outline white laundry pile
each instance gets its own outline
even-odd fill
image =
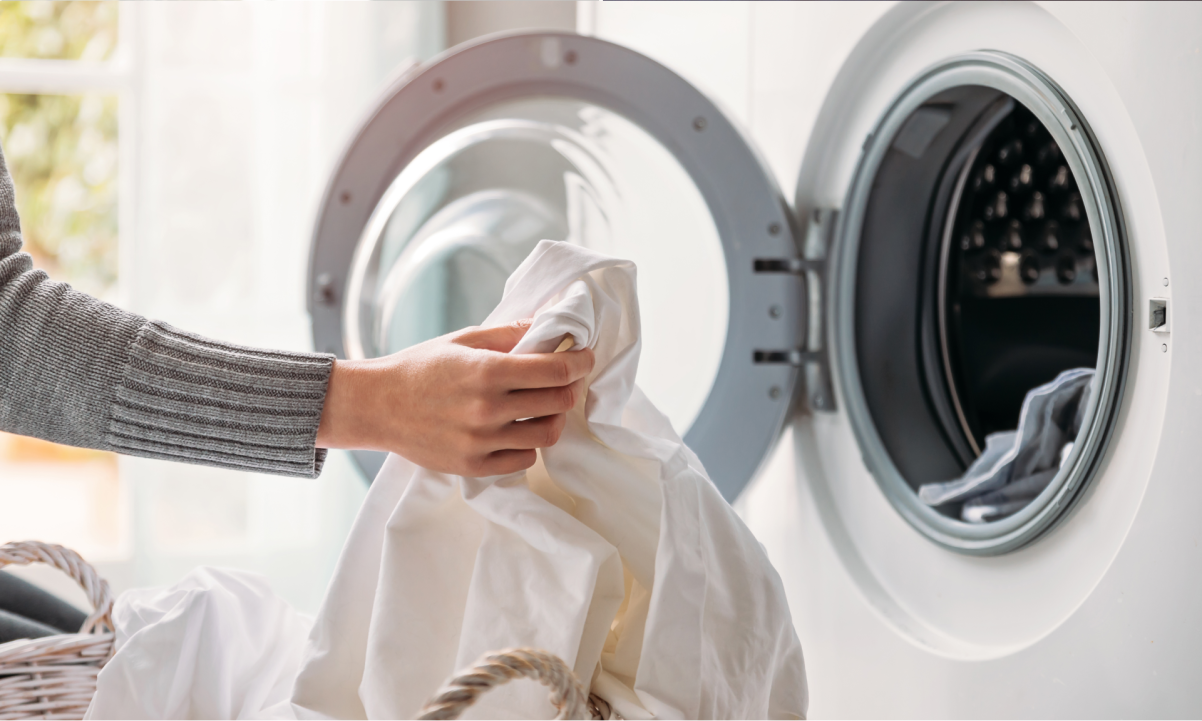
[[[283,705],[285,715],[292,711],[286,706],[304,655],[305,640],[314,623],[273,593],[265,579],[257,573],[199,567],[170,589],[138,589],[121,594],[113,612],[118,652],[102,670],[87,718],[107,719],[158,718],[171,719],[192,718],[207,719],[256,718],[270,707]]]
[[[986,447],[961,478],[952,481],[926,484],[919,488],[919,497],[924,503],[933,506],[962,501],[961,519],[971,523],[981,523],[1000,519],[1022,509],[1046,488],[1070,454],[1076,437],[1081,427],[1093,388],[1094,369],[1080,368],[1062,372],[1052,381],[1028,392],[1021,408],[1017,430],[993,433],[986,437]]]
[[[542,241],[511,277],[501,303],[485,322],[488,327],[534,316],[533,325],[513,353],[555,351],[568,336],[574,348],[591,347],[597,360],[586,397],[571,413],[560,441],[530,471],[492,478],[466,478],[434,473],[391,455],[373,484],[353,528],[309,640],[290,701],[280,702],[276,692],[295,645],[260,638],[260,648],[243,653],[266,668],[260,688],[249,694],[244,677],[199,669],[163,671],[181,651],[168,644],[137,644],[138,634],[129,636],[114,659],[116,673],[102,672],[94,716],[169,716],[188,705],[100,704],[132,689],[169,681],[193,696],[261,698],[262,708],[252,712],[244,701],[204,707],[208,716],[245,715],[353,718],[410,718],[450,675],[488,652],[516,646],[539,647],[561,656],[587,685],[625,717],[735,718],[804,717],[808,698],[803,658],[781,582],[761,547],[709,480],[700,462],[634,383],[641,345],[634,265],[564,243]],[[546,689],[531,682],[516,682],[485,695],[467,717],[551,717]],[[194,621],[221,634],[231,623],[205,617]],[[246,659],[213,658],[212,663],[246,666]],[[261,613],[261,609],[227,606],[229,613]]]

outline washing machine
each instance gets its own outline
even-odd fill
[[[1202,713],[1202,547],[1202,486],[1195,453],[1202,424],[1202,346],[1192,312],[1202,298],[1189,283],[1202,261],[1195,207],[1202,188],[1202,12],[1197,5],[905,4],[888,10],[866,29],[837,74],[806,143],[793,198],[787,200],[756,146],[717,105],[675,72],[633,50],[594,37],[548,32],[491,37],[455,49],[400,76],[359,129],[332,174],[315,226],[308,281],[315,347],[350,359],[382,355],[482,320],[497,301],[509,274],[542,237],[570,241],[636,261],[645,346],[637,380],[699,455],[717,486],[741,511],[781,572],[806,654],[814,716],[1176,716]],[[1015,428],[1025,393],[1070,368],[1094,368],[1093,388],[1055,478],[1032,500],[999,516],[966,520],[959,505],[928,506],[916,492],[922,484],[956,478],[980,455],[988,434]],[[383,459],[361,452],[355,458],[369,479]]]

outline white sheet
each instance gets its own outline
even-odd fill
[[[302,659],[306,638],[312,626],[312,618],[300,614],[272,592],[265,578],[257,573],[198,567],[173,587],[130,590],[120,595],[113,611],[118,652],[101,672],[87,718],[110,719],[225,719],[261,717],[273,705],[286,715],[293,714],[287,702]]]
[[[473,480],[430,472],[392,456],[374,483],[315,626],[310,656],[297,683],[294,704],[326,716],[410,717],[447,677],[488,651],[526,644],[557,653],[626,717],[748,718],[805,714],[807,691],[800,644],[793,629],[782,585],[759,544],[710,482],[698,460],[633,383],[641,344],[634,265],[567,244],[543,241],[509,279],[503,300],[484,325],[496,325],[535,315],[535,323],[514,352],[549,352],[569,334],[577,347],[593,347],[597,359],[586,400],[571,412],[563,437],[531,472]],[[480,717],[537,717],[551,714],[545,691],[533,685],[490,693],[473,711]]]
[[[410,718],[450,675],[489,651],[528,645],[554,652],[574,667],[581,679],[626,717],[749,718],[805,716],[808,695],[801,647],[792,625],[782,583],[756,540],[710,482],[700,462],[634,384],[641,344],[634,265],[563,243],[543,241],[509,279],[503,300],[484,325],[495,325],[535,316],[533,326],[514,353],[555,351],[567,335],[575,347],[593,347],[597,359],[586,398],[571,412],[562,438],[531,471],[493,478],[465,478],[429,472],[392,455],[375,480],[346,545],[309,641],[290,702],[276,702],[280,662],[259,678],[248,663],[273,645],[261,639],[238,653],[197,656],[225,669],[158,670],[146,662],[178,653],[177,640],[215,634],[203,643],[219,649],[238,626],[204,615],[195,631],[166,635],[158,646],[138,645],[134,634],[113,661],[123,672],[101,674],[101,686],[134,696],[159,683],[174,682],[186,698],[166,705],[99,704],[93,715],[170,717],[196,707],[213,718],[246,713],[248,701],[199,706],[201,697],[223,697],[247,684],[260,686],[238,697],[261,699],[258,714],[345,718]],[[468,717],[550,718],[546,689],[520,681],[486,695]],[[221,606],[230,613],[264,614],[252,604]],[[146,625],[168,622],[162,612]]]

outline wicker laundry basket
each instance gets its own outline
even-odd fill
[[[0,545],[0,567],[44,562],[67,573],[83,587],[94,610],[78,633],[0,643],[0,719],[82,719],[95,693],[98,673],[114,654],[114,636],[111,615],[114,600],[109,585],[76,553],[60,546],[29,541]],[[586,696],[581,682],[559,657],[541,650],[518,648],[487,655],[476,664],[450,679],[420,711],[419,719],[456,719],[487,690],[521,677],[535,680],[547,685],[559,719],[620,719],[605,701],[594,695]]]
[[[48,718],[53,719],[81,719],[94,696],[98,672],[113,655],[114,636],[111,616],[113,597],[109,585],[75,552],[60,546],[35,542],[18,542],[0,545],[0,567],[44,563],[60,569],[81,585],[94,609],[78,633],[14,641],[0,645],[0,719]]]
[[[456,719],[486,691],[514,679],[525,678],[538,681],[550,689],[550,702],[558,710],[557,719],[622,719],[607,702],[595,695],[586,696],[582,685],[572,670],[558,657],[548,652],[525,648],[517,648],[486,655],[470,668],[450,678],[419,712],[418,719]]]

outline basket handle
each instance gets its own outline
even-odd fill
[[[456,719],[486,691],[518,678],[535,680],[550,688],[550,700],[557,710],[557,719],[584,719],[593,717],[587,705],[588,697],[574,672],[558,657],[548,652],[527,648],[516,648],[485,655],[472,666],[447,681],[419,712],[418,719]]]
[[[62,546],[32,541],[6,543],[0,546],[0,568],[11,565],[28,565],[39,562],[52,566],[66,573],[83,588],[94,611],[85,621],[79,632],[84,633],[114,631],[114,626],[111,617],[114,599],[111,589],[107,581],[100,577],[94,568],[75,552]]]

